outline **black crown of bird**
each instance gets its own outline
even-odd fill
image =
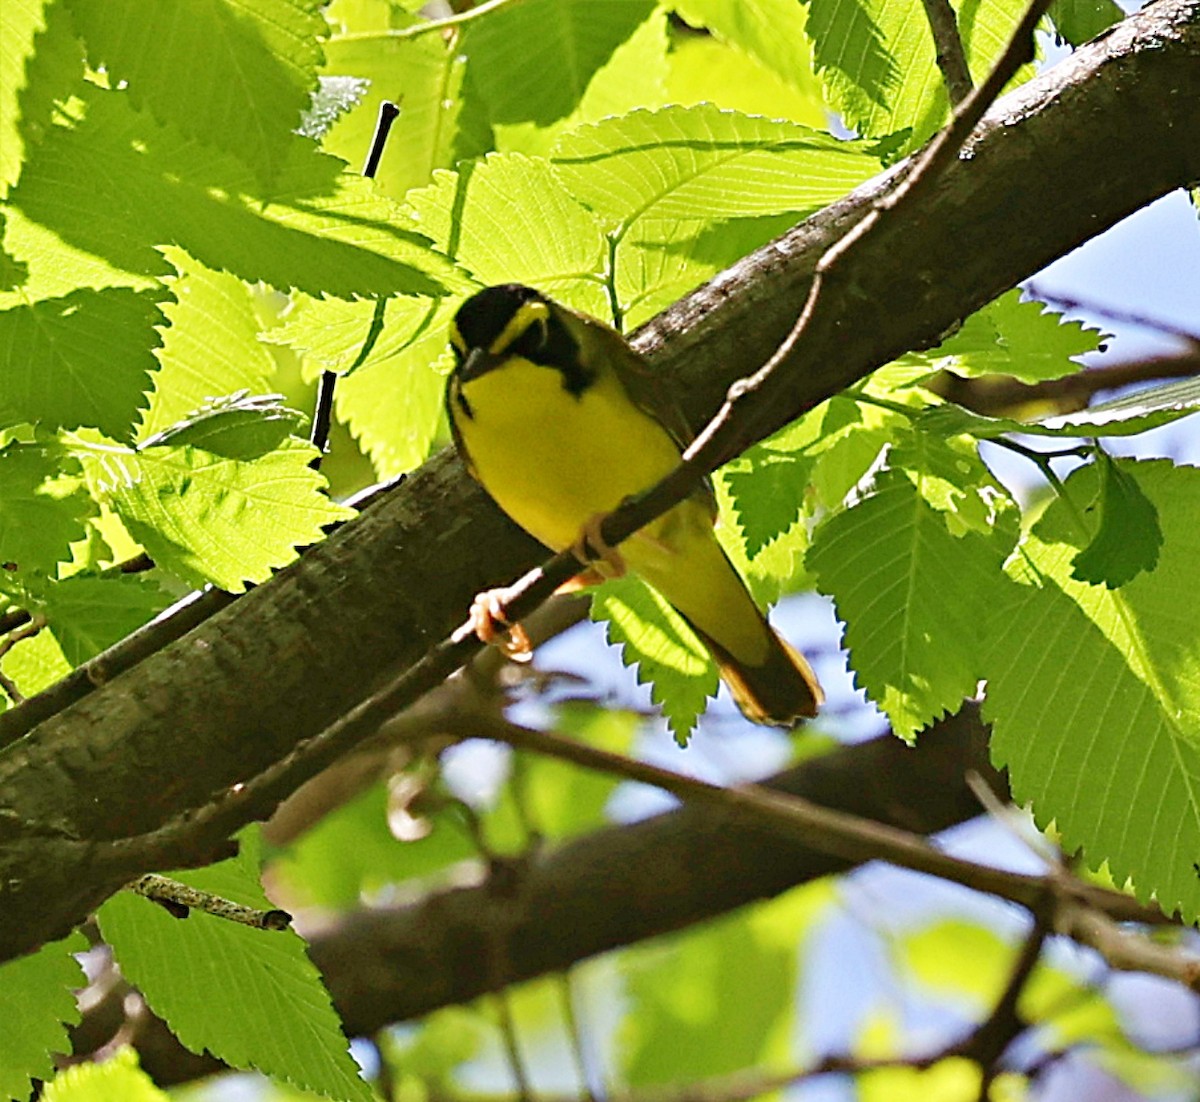
[[[613,549],[599,535],[599,522],[625,499],[653,485],[677,466],[692,434],[680,410],[663,391],[651,367],[616,330],[517,283],[481,290],[460,306],[449,331],[456,363],[446,384],[447,413],[456,445],[470,472],[510,518],[553,551],[572,548],[587,566],[570,588],[633,571],[654,587],[686,620],[711,653],[740,710],[754,722],[788,727],[815,714],[824,694],[806,660],[770,627],[715,536],[716,504],[710,482],[701,483],[692,494]],[[471,614],[479,638],[490,643],[503,620],[501,590],[479,595]]]

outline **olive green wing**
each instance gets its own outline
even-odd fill
[[[614,369],[631,401],[665,428],[682,453],[696,437],[683,412],[649,362],[634,349],[618,331],[595,319],[570,310],[581,344],[581,360],[585,363],[607,363]],[[704,501],[715,519],[716,502],[711,480],[706,477],[693,495]]]

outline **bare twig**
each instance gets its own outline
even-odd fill
[[[291,916],[283,910],[253,908],[195,888],[159,874],[146,874],[127,884],[128,889],[162,905],[176,917],[183,918],[192,910],[198,910],[222,919],[264,930],[283,930],[290,926]]]
[[[37,635],[46,625],[46,618],[40,614],[30,615],[22,625],[10,630],[0,641],[0,660],[20,642]],[[14,704],[22,704],[25,698],[14,681],[0,670],[0,688]]]
[[[967,62],[955,11],[948,0],[923,0],[935,47],[935,61],[942,75],[951,106],[956,106],[965,100],[972,91],[973,83]]]
[[[1173,355],[1164,355],[1123,363],[1093,367],[1061,378],[1027,384],[1006,376],[989,376],[967,379],[950,372],[943,372],[930,388],[948,400],[985,415],[1012,416],[1034,408],[1043,413],[1049,410],[1061,414],[1083,410],[1099,392],[1142,383],[1200,375],[1200,345]]]
[[[978,1063],[982,1073],[979,1096],[980,1102],[986,1102],[990,1095],[990,1085],[1000,1070],[1000,1061],[1008,1047],[1028,1026],[1018,1012],[1019,1001],[1039,961],[1047,937],[1050,931],[1049,918],[1054,902],[1053,896],[1048,891],[1040,906],[1033,910],[1033,924],[1014,963],[1009,979],[988,1018],[972,1031],[966,1039],[954,1048],[954,1052]]]
[[[1176,946],[1168,945],[1137,932],[1123,928],[1111,917],[1088,905],[1064,901],[1058,908],[1054,917],[1055,930],[1097,951],[1111,968],[1121,971],[1145,972],[1173,980],[1200,993],[1200,956]]]
[[[1046,290],[1036,283],[1028,283],[1024,289],[1035,299],[1065,312],[1071,311],[1083,313],[1114,322],[1127,324],[1181,340],[1189,344],[1194,352],[1200,349],[1200,333],[1185,326],[1137,311],[1132,311]]]
[[[935,848],[919,835],[753,784],[727,788],[613,752],[605,751],[552,733],[526,728],[495,715],[469,718],[463,732],[504,742],[513,746],[660,788],[684,800],[702,801],[804,843],[815,850],[853,862],[880,860],[938,877],[1009,900],[1040,914],[1048,895],[1085,899],[1088,906],[1128,919],[1146,911],[1127,896],[1078,881],[1059,869],[1043,877],[1016,873],[953,857]]]

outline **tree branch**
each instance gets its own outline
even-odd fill
[[[973,83],[966,58],[955,12],[949,0],[922,0],[935,46],[935,61],[941,73],[951,106],[956,106],[966,99],[972,91]]]

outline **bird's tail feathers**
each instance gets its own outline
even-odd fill
[[[692,625],[693,629],[709,650],[717,664],[720,675],[741,712],[751,721],[760,724],[792,728],[802,719],[815,717],[819,707],[824,701],[824,694],[814,672],[803,656],[766,624],[771,641],[765,661],[757,665],[749,665],[735,658],[712,638]]]

